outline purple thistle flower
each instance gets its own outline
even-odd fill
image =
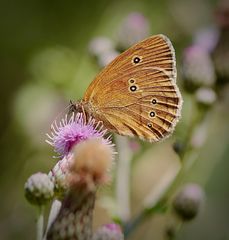
[[[94,235],[92,239],[93,240],[124,240],[124,236],[121,229],[119,225],[112,223],[110,224],[108,224],[104,225],[97,230]]]
[[[104,225],[104,227],[110,230],[111,231],[121,232],[121,229],[119,225],[112,223]]]
[[[211,27],[212,28],[208,28],[202,29],[195,34],[194,39],[194,45],[198,46],[202,49],[209,53],[211,53],[214,49],[215,48],[219,38],[219,32],[217,28]]]
[[[51,134],[46,134],[49,138],[46,142],[54,147],[54,151],[61,157],[67,156],[71,151],[74,145],[82,141],[92,138],[99,138],[101,137],[105,144],[111,144],[110,136],[106,138],[103,138],[108,131],[103,129],[103,124],[100,122],[96,123],[95,119],[91,117],[87,123],[85,121],[82,113],[73,114],[69,119],[68,114],[57,124],[56,120],[51,126]]]
[[[150,32],[150,25],[148,20],[144,15],[139,12],[132,12],[125,18],[121,26],[120,27],[118,34],[118,40],[119,38],[118,47],[122,50],[124,50],[128,48],[132,45],[142,40],[148,36],[149,36]]]
[[[186,89],[187,90],[192,92],[193,91],[200,87],[204,86],[205,87],[210,87],[214,85],[216,79],[215,76],[215,71],[213,63],[210,54],[205,50],[199,46],[197,45],[192,45],[185,49],[183,55],[183,59],[182,68],[183,72],[184,82]]]

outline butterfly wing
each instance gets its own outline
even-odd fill
[[[170,134],[179,118],[182,102],[181,96],[176,84],[176,71],[175,52],[169,39],[163,35],[156,35],[140,42],[121,54],[99,73],[95,79],[90,85],[87,90],[82,101],[93,117],[103,122],[105,126],[121,135],[136,136],[149,141],[157,141]]]

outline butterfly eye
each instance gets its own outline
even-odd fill
[[[131,85],[133,86],[130,86],[130,90],[133,92],[137,90],[137,87],[135,85]]]
[[[155,117],[155,112],[153,111],[151,111],[149,115],[151,116],[149,117]]]
[[[152,99],[152,104],[156,104],[157,102],[157,100],[156,99]]]
[[[135,56],[132,61],[133,61],[134,64],[138,64],[141,60],[141,58],[137,56]]]

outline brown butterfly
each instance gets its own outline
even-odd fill
[[[180,116],[182,104],[182,98],[176,83],[176,68],[175,51],[169,39],[163,35],[155,35],[136,44],[121,54],[111,62],[108,66],[103,69],[91,83],[87,89],[82,100],[74,104],[74,110],[83,112],[87,119],[90,115],[98,121],[102,121],[106,128],[121,135],[130,136],[137,136],[140,138],[151,142],[161,140],[170,134],[173,130]]]

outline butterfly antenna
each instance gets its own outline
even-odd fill
[[[64,111],[66,113],[64,117],[64,119],[68,118],[69,113],[71,112],[75,112],[76,108],[75,105],[71,99],[70,102],[61,112],[58,113],[58,114],[54,119],[52,122],[51,126],[56,123],[56,122],[61,115],[63,115]],[[67,114],[66,112],[67,109]]]

